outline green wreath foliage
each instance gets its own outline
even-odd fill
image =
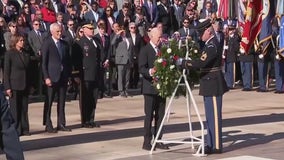
[[[196,42],[189,38],[188,38],[184,40],[175,39],[171,39],[162,41],[162,45],[160,51],[156,55],[156,59],[154,63],[154,67],[156,71],[154,75],[153,82],[154,86],[158,91],[160,96],[164,98],[171,97],[178,83],[179,78],[182,76],[182,69],[176,65],[176,61],[181,58],[185,58],[188,50],[188,57],[193,60],[200,57],[199,48]],[[187,79],[190,85],[198,82],[199,78],[199,72],[195,70],[187,70]],[[185,95],[186,91],[185,88],[179,87],[177,91],[177,95]]]

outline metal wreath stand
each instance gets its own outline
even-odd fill
[[[184,144],[191,144],[192,149],[194,149],[194,145],[199,145],[197,150],[195,151],[197,152],[192,155],[201,157],[202,156],[207,156],[204,152],[204,127],[203,122],[199,113],[199,111],[195,100],[188,82],[186,74],[186,69],[183,69],[182,74],[178,80],[177,86],[176,86],[168,104],[166,108],[165,114],[162,120],[161,124],[159,128],[156,136],[153,143],[152,147],[150,151],[150,154],[152,154],[155,147],[157,143],[165,143]],[[173,100],[176,95],[178,87],[180,87],[181,86],[186,86],[186,106],[188,115],[189,133],[189,141],[179,140],[181,138],[173,139],[166,139],[162,140],[162,139],[158,140],[158,138],[164,125],[166,119],[169,120]],[[201,133],[200,138],[197,137],[193,135],[191,118],[190,105],[192,101],[192,105],[195,112],[198,118],[201,128]],[[186,38],[186,57],[184,58],[188,59],[189,53],[188,41]],[[182,40],[179,40],[179,48],[180,50]],[[180,83],[182,79],[184,79],[184,83]]]

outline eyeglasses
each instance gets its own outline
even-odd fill
[[[34,23],[36,24],[32,24],[36,26],[41,25],[38,23]]]
[[[2,20],[0,20],[0,23],[5,22]]]
[[[69,24],[69,26],[74,26],[74,24]]]
[[[10,26],[10,27],[15,28],[18,26],[12,26],[14,25]]]
[[[107,12],[112,10],[106,10]]]
[[[130,27],[130,29],[136,29],[136,27]]]
[[[29,6],[24,6],[25,9],[29,8]]]
[[[83,31],[79,31],[79,33],[83,33]]]
[[[182,23],[189,24],[189,22],[188,22],[184,22]]]
[[[85,27],[91,30],[94,30],[94,28],[91,28]]]
[[[48,2],[43,3],[46,4],[46,5],[50,3]]]

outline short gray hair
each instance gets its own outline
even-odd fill
[[[54,31],[58,26],[60,29],[61,26],[57,23],[52,23],[50,26],[50,32]]]

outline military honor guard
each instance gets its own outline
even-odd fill
[[[237,57],[239,52],[240,46],[240,41],[241,39],[237,33],[234,26],[229,26],[229,35],[227,41],[228,41],[227,44],[229,44],[223,47],[227,49],[227,51],[225,57],[225,79],[228,87],[231,89],[235,88],[236,72],[236,67]]]
[[[221,153],[223,148],[222,143],[222,102],[223,94],[229,90],[227,86],[223,75],[221,66],[222,64],[222,53],[218,51],[218,41],[215,35],[214,30],[211,23],[209,19],[200,23],[197,27],[198,32],[200,33],[201,39],[205,42],[205,46],[200,59],[194,60],[183,60],[182,65],[184,68],[195,69],[199,69],[199,67],[201,71],[200,78],[200,87],[199,94],[203,96],[204,102],[206,119],[207,131],[207,144],[205,147],[205,154]]]

